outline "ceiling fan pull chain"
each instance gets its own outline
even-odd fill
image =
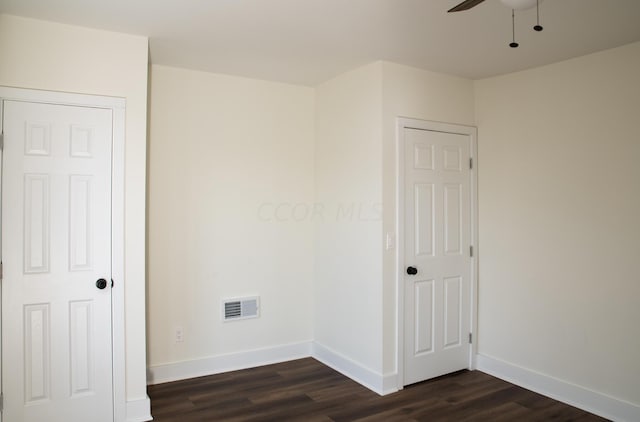
[[[533,28],[534,30],[539,32],[543,30],[543,28],[540,24],[539,5],[539,0],[536,0],[536,5],[537,19],[537,23]]]
[[[516,48],[520,45],[515,41],[515,11],[516,10],[512,9],[512,42],[508,45],[512,48]]]

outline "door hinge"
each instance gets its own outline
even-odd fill
[[[3,412],[3,393],[0,393],[0,412]]]
[[[470,249],[470,257],[473,257],[474,255],[473,247],[471,244]]]
[[[472,333],[469,333],[469,344],[472,344]]]
[[[473,158],[470,158],[469,161],[469,168],[472,169],[473,169]]]
[[[0,132],[0,150],[1,152],[4,148],[4,133],[2,132]]]
[[[4,279],[3,278],[3,264],[4,263],[0,262],[0,280]]]

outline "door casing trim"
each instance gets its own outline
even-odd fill
[[[11,100],[38,103],[108,109],[112,111],[112,199],[111,204],[112,228],[111,232],[112,248],[112,257],[111,270],[114,283],[112,291],[112,369],[114,421],[124,421],[126,417],[126,391],[125,328],[124,262],[125,172],[125,116],[126,100],[122,98],[18,88],[0,86],[0,116],[2,115],[2,100]],[[2,129],[2,119],[0,118],[0,132]]]
[[[473,339],[469,350],[468,369],[472,370],[476,369],[476,362],[478,335],[477,317],[478,283],[478,254],[479,250],[478,231],[477,170],[478,166],[477,151],[477,127],[402,117],[397,117],[396,122],[396,243],[396,312],[397,332],[396,355],[397,389],[400,390],[404,388],[404,288],[404,203],[405,191],[404,187],[405,171],[405,162],[404,129],[408,128],[466,135],[470,137],[470,156],[474,162],[470,171],[471,231],[471,245],[474,251],[471,260],[471,269],[470,326]]]

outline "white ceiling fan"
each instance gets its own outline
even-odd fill
[[[515,40],[515,10],[524,10],[536,7],[537,11],[537,22],[533,29],[538,32],[542,31],[543,29],[539,22],[539,5],[542,0],[500,0],[504,5],[512,9],[512,32],[513,38],[509,46],[516,49],[519,45]],[[466,0],[447,11],[450,12],[458,12],[468,10],[484,2],[486,0]]]
[[[538,5],[538,0],[500,0],[504,5],[512,9],[517,10],[522,10],[529,9]],[[456,6],[447,11],[450,12],[455,12],[467,10],[472,8],[484,2],[486,0],[465,0]]]

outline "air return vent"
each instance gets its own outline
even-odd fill
[[[223,321],[231,321],[258,317],[259,301],[259,297],[247,297],[243,298],[229,299],[223,301]]]

